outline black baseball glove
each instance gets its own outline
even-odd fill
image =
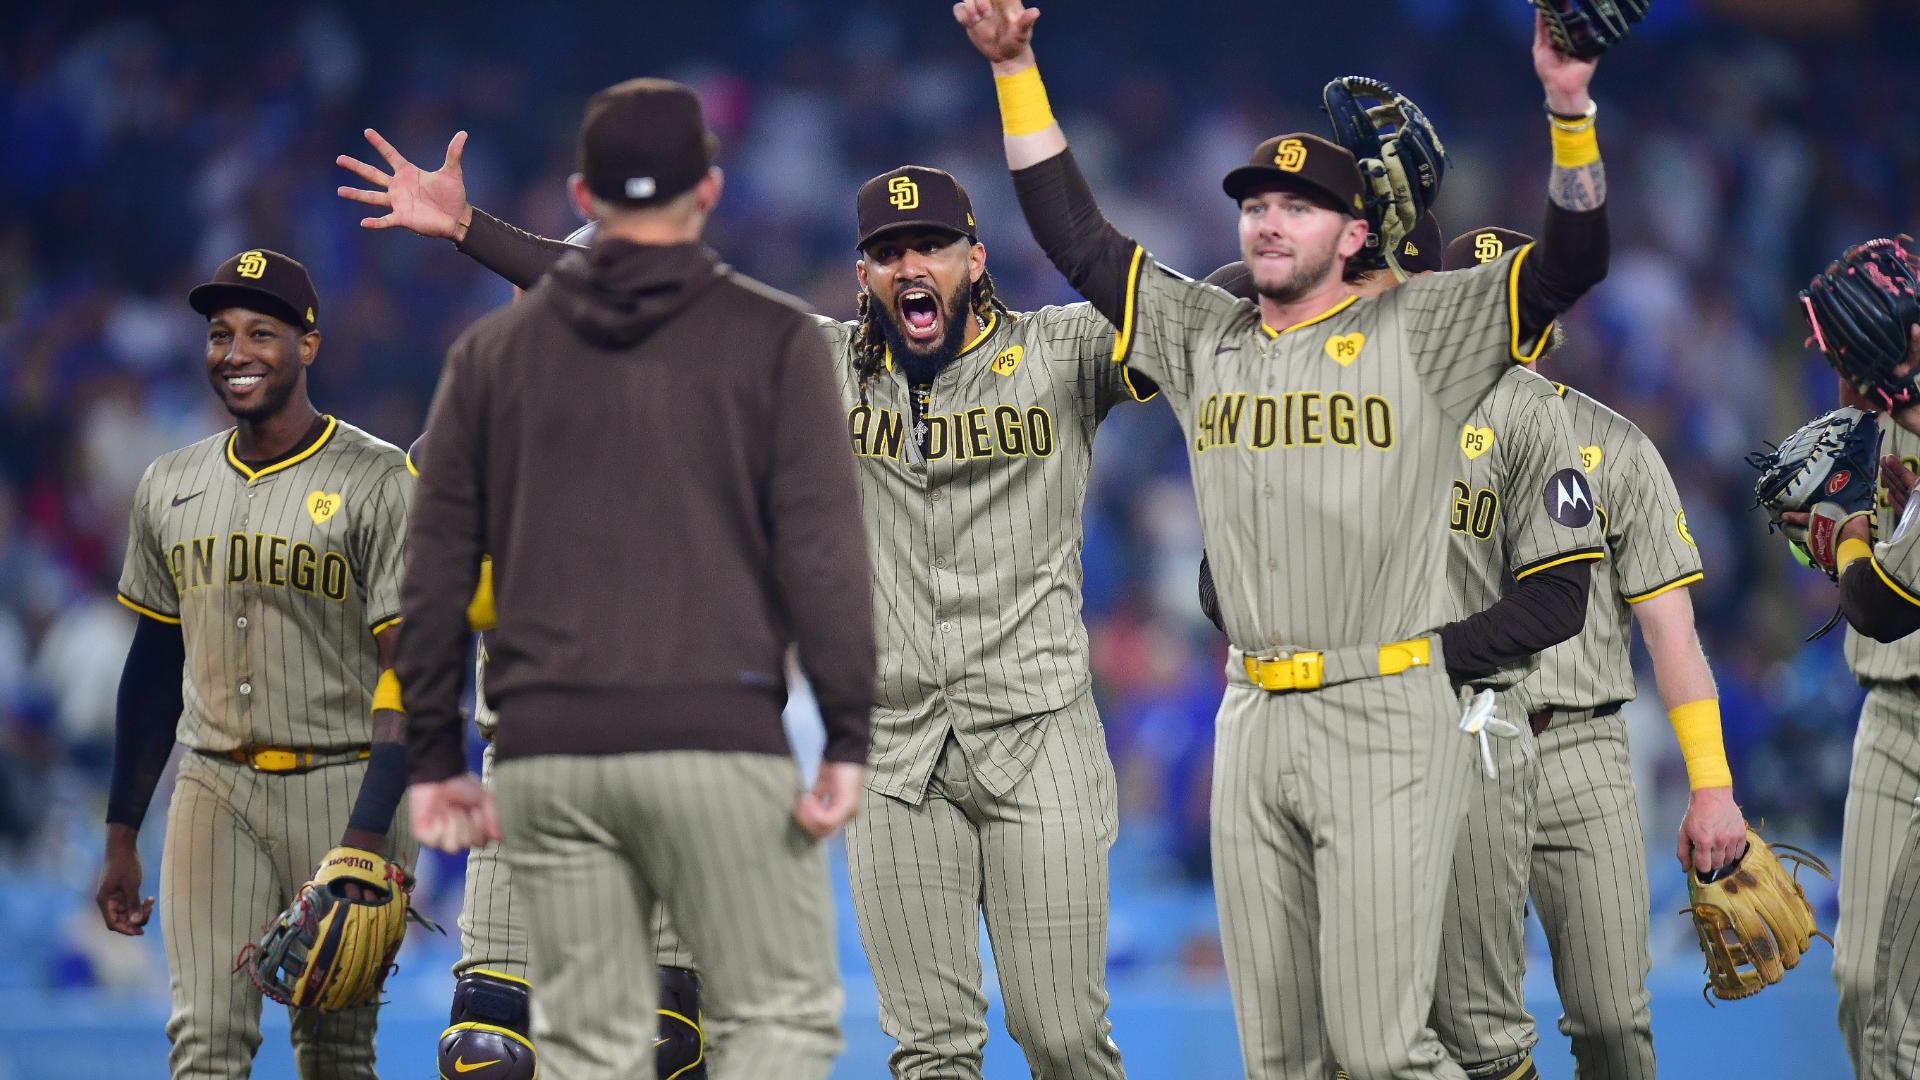
[[[1865,514],[1871,520],[1875,502],[1881,436],[1876,414],[1844,406],[1806,423],[1770,452],[1750,454],[1747,461],[1762,472],[1755,486],[1756,501],[1770,513],[1770,528],[1784,532],[1799,561],[1819,568],[1835,579],[1839,531],[1848,519]],[[1809,520],[1805,526],[1784,521],[1783,515],[1791,512],[1808,513]]]
[[[1534,5],[1545,15],[1550,35],[1557,49],[1564,54],[1583,60],[1597,57],[1626,38],[1632,27],[1646,16],[1652,0],[1533,0]]]
[[[1323,89],[1323,107],[1329,117],[1334,139],[1356,157],[1369,192],[1363,208],[1370,228],[1367,244],[1357,260],[1363,266],[1390,266],[1403,278],[1393,254],[1437,198],[1448,163],[1446,152],[1431,122],[1413,102],[1378,79],[1350,76],[1329,81]]]
[[[1850,248],[1798,294],[1812,332],[1809,343],[1818,347],[1834,369],[1862,395],[1891,411],[1920,403],[1914,372],[1895,373],[1910,358],[1912,328],[1920,322],[1920,255],[1915,255],[1913,238],[1904,234],[1890,239],[1876,239]]]

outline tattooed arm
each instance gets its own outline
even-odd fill
[[[1521,340],[1532,340],[1606,275],[1610,246],[1605,212],[1606,176],[1594,132],[1595,106],[1587,90],[1597,62],[1571,58],[1554,49],[1543,18],[1537,12],[1533,59],[1545,93],[1554,153],[1545,219],[1538,243],[1519,268],[1517,290]]]

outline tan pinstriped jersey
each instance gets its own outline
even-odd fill
[[[1847,627],[1844,652],[1849,666],[1862,684],[1920,679],[1920,635],[1912,635],[1893,643],[1881,644]],[[1920,597],[1920,592],[1908,585],[1920,586],[1920,557],[1913,553],[1918,525],[1909,525],[1897,544],[1893,543],[1901,524],[1881,486],[1874,530],[1882,542],[1876,549],[1876,559],[1899,587],[1913,597]],[[1920,470],[1920,438],[1883,416],[1879,419],[1883,438],[1881,453],[1898,455],[1910,469]],[[1920,504],[1920,499],[1908,505]]]
[[[1515,365],[1502,376],[1464,424],[1456,453],[1457,475],[1451,482],[1448,524],[1452,537],[1446,572],[1459,618],[1485,610],[1499,600],[1518,580],[1550,567],[1604,557],[1603,537],[1571,424],[1554,384],[1531,370]],[[1531,657],[1475,682],[1478,687],[1509,688],[1537,665],[1537,657]]]
[[[136,491],[119,594],[123,603],[144,615],[182,624],[186,655],[184,705],[177,739],[192,749],[219,751],[250,744],[288,747],[345,748],[370,741],[370,699],[380,671],[373,633],[398,619],[403,544],[413,487],[401,450],[332,417],[315,445],[285,461],[254,472],[232,455],[232,430],[164,455],[148,467]]]
[[[1087,303],[994,318],[981,336],[935,378],[925,403],[925,449],[917,437],[912,387],[891,366],[869,382],[863,401],[851,360],[857,324],[822,320],[837,357],[875,571],[874,601],[878,647],[870,787],[917,803],[950,729],[956,733],[977,781],[1003,795],[1027,773],[1040,744],[1033,717],[1068,705],[1089,690],[1088,640],[1081,615],[1083,509],[1095,429],[1114,404],[1132,397],[1121,369],[1109,362],[1114,328]]]
[[[1538,669],[1521,683],[1516,692],[1526,712],[1547,708],[1584,709],[1633,699],[1636,687],[1631,661],[1632,605],[1702,579],[1702,566],[1673,479],[1652,440],[1627,419],[1579,391],[1560,387],[1604,528],[1607,557],[1593,566],[1585,626],[1577,636],[1540,654]]]
[[[1375,298],[1348,298],[1318,316],[1280,332],[1263,325],[1257,306],[1169,271],[1136,250],[1130,294],[1114,357],[1160,385],[1185,433],[1202,524],[1228,637],[1244,651],[1344,647],[1408,639],[1448,622],[1455,606],[1446,588],[1448,497],[1464,421],[1512,362],[1518,339],[1509,299],[1524,247],[1482,267],[1416,278]]]

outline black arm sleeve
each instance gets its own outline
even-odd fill
[[[1541,237],[1519,269],[1517,288],[1520,336],[1522,341],[1536,340],[1558,316],[1570,309],[1577,300],[1606,276],[1610,259],[1610,236],[1604,205],[1588,211],[1569,211],[1549,201]]]
[[[1198,586],[1199,599],[1202,612],[1216,628],[1224,633],[1224,625],[1218,599],[1216,584],[1212,575],[1208,558],[1204,552],[1199,569]]]
[[[522,289],[530,288],[565,254],[578,248],[574,245],[528,233],[475,207],[466,236],[456,247],[477,262]]]
[[[1858,632],[1878,642],[1890,644],[1920,629],[1920,608],[1894,592],[1875,572],[1867,558],[1860,558],[1851,563],[1840,578],[1840,605],[1847,622]]]
[[[1522,660],[1576,635],[1584,626],[1590,577],[1590,561],[1581,561],[1548,568],[1527,576],[1488,609],[1440,628],[1448,676],[1457,684],[1488,677],[1503,666]]]
[[[1117,326],[1124,323],[1129,272],[1137,244],[1114,228],[1101,213],[1090,188],[1069,149],[1035,165],[1012,173],[1018,199],[1034,238],[1056,268],[1103,315]]]
[[[174,744],[178,722],[183,709],[184,641],[181,625],[144,617],[139,618],[123,670],[117,696],[115,740],[106,821],[139,829]]]

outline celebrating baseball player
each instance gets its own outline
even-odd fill
[[[1521,353],[1606,270],[1605,185],[1587,87],[1595,65],[1560,53],[1538,25],[1533,52],[1553,123],[1555,157],[1544,241],[1471,272],[1420,277],[1370,299],[1342,281],[1346,263],[1366,245],[1366,185],[1352,153],[1315,135],[1294,132],[1269,139],[1223,183],[1240,208],[1241,249],[1262,299],[1256,306],[1163,269],[1103,219],[1052,116],[1029,43],[1036,14],[1017,1],[971,0],[954,12],[995,72],[1010,167],[1028,224],[1056,267],[1118,327],[1113,357],[1163,387],[1187,437],[1201,517],[1232,649],[1218,730],[1213,811],[1215,886],[1244,1057],[1251,1076],[1326,1076],[1338,1060],[1358,1077],[1462,1077],[1427,1026],[1446,878],[1475,763],[1474,741],[1456,731],[1462,702],[1441,667],[1433,631],[1449,617],[1444,570],[1447,475],[1464,421]]]
[[[1920,392],[1920,255],[1907,235],[1854,245],[1818,275],[1798,295],[1814,344],[1842,378],[1847,406],[1810,422],[1757,463],[1767,470],[1756,491],[1801,558],[1838,581],[1840,611],[1848,625],[1846,660],[1867,693],[1855,740],[1843,831],[1833,974],[1839,989],[1839,1024],[1858,1077],[1920,1076],[1920,864],[1920,831],[1912,828],[1914,802],[1920,791],[1920,637],[1920,533],[1913,525],[1914,468],[1920,464]]]
[[[858,466],[868,536],[876,554],[875,603],[881,617],[870,800],[847,834],[856,915],[876,979],[882,1027],[899,1042],[890,1069],[900,1078],[978,1077],[988,1032],[976,929],[984,912],[1011,1031],[1037,1076],[1121,1077],[1123,1071],[1106,1016],[1107,855],[1118,826],[1113,770],[1091,697],[1086,633],[1080,617],[1082,511],[1095,429],[1117,403],[1153,395],[1148,382],[1109,362],[1113,327],[1086,303],[1015,313],[996,297],[967,193],[949,173],[908,165],[870,179],[855,196],[861,317],[849,323],[820,320],[834,348],[846,428]],[[445,238],[518,285],[529,286],[571,247],[525,234],[466,204],[456,141],[441,169],[425,174],[383,145],[392,174],[342,159],[379,190],[342,189],[342,194],[390,211],[366,223]]]
[[[185,747],[166,829],[159,906],[170,977],[170,1066],[175,1077],[246,1077],[260,1042],[261,994],[290,1005],[294,1055],[302,1077],[373,1077],[377,997],[407,923],[413,841],[394,817],[407,774],[398,691],[390,666],[412,482],[400,450],[312,407],[305,374],[320,352],[319,302],[304,266],[279,252],[257,248],[235,255],[188,299],[207,320],[208,378],[236,426],[153,462],[136,492],[119,600],[141,616],[121,680],[100,909],[109,929],[138,936],[154,911],[155,900],[141,897],[136,835],[176,738]]]

